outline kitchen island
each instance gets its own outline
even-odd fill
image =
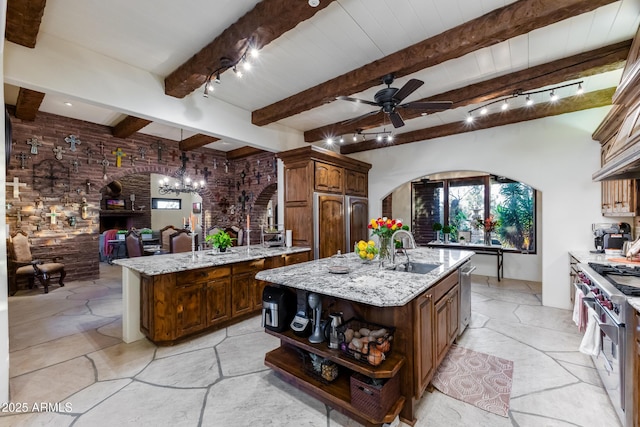
[[[263,283],[255,280],[255,274],[262,269],[278,267],[308,261],[310,257],[310,247],[265,247],[255,245],[229,248],[226,253],[215,253],[211,250],[120,259],[112,262],[122,267],[123,303],[123,340],[129,343],[146,337],[158,344],[171,344],[190,335],[207,330],[213,330],[241,320],[256,313],[260,308]]]
[[[281,339],[281,346],[265,355],[265,364],[275,370],[283,379],[364,425],[378,425],[393,421],[398,414],[407,423],[414,425],[416,405],[450,346],[457,336],[459,303],[458,269],[475,253],[463,250],[418,248],[408,251],[410,261],[418,272],[420,266],[434,265],[434,269],[423,274],[412,272],[379,269],[376,262],[365,263],[350,253],[345,260],[350,272],[346,274],[331,274],[328,269],[337,261],[332,257],[291,266],[261,271],[255,278],[289,289],[293,292],[311,292],[321,295],[324,319],[331,312],[342,312],[345,319],[355,318],[374,324],[395,328],[390,352],[380,365],[372,366],[362,361],[357,361],[339,350],[328,349],[327,343],[313,344],[289,330],[282,332],[265,331]],[[386,413],[377,416],[352,401],[351,377],[355,374],[378,379],[399,379],[399,394],[392,403]],[[338,365],[339,376],[328,384],[309,374],[301,360],[300,351],[315,354]],[[396,262],[407,262],[403,254]]]

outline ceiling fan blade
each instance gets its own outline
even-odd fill
[[[420,80],[415,79],[411,79],[400,89],[397,91],[393,97],[394,100],[399,103],[400,102],[407,97],[425,83]]]
[[[404,126],[404,122],[400,115],[395,111],[391,113],[390,112],[389,117],[391,122],[395,128],[398,128]]]
[[[341,122],[341,125],[348,125],[356,122],[367,117],[371,116],[380,112],[380,110],[375,110],[345,121]]]
[[[379,106],[377,103],[370,101],[357,98],[350,97],[344,96],[339,96],[335,98],[338,100],[343,100],[357,103],[361,103],[375,106]]]
[[[453,103],[450,101],[434,101],[430,102],[413,102],[402,104],[397,107],[404,108],[412,109],[431,110],[443,110],[450,109]]]

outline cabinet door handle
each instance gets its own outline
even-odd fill
[[[424,294],[424,298],[427,299],[431,299],[432,295],[430,294]]]

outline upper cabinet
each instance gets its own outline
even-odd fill
[[[344,168],[317,161],[315,163],[315,191],[319,192],[342,193],[344,186]]]
[[[366,197],[368,190],[368,174],[348,169],[346,170],[345,189],[345,193],[348,195]]]

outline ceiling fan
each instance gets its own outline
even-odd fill
[[[391,122],[395,128],[401,127],[405,124],[397,109],[402,108],[422,110],[445,110],[451,108],[453,102],[449,101],[411,102],[400,104],[403,100],[425,83],[421,80],[413,79],[409,80],[402,88],[398,89],[391,86],[395,77],[393,74],[387,74],[382,78],[382,82],[387,85],[387,88],[382,89],[377,92],[374,97],[374,102],[346,96],[339,96],[335,99],[367,104],[380,107],[380,109],[348,120],[342,123],[343,125],[350,124],[372,115],[382,112],[388,114]]]

